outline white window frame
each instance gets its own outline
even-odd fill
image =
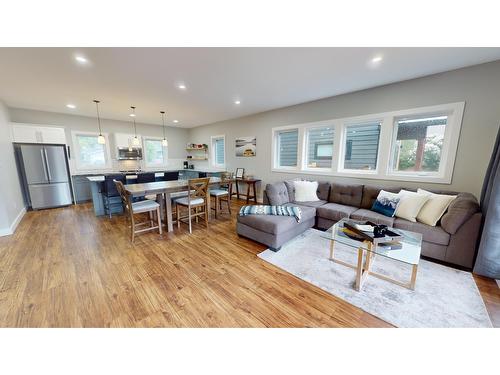
[[[72,131],[71,134],[72,136],[73,150],[72,154],[75,161],[74,164],[75,170],[82,171],[103,171],[112,169],[112,162],[111,158],[110,149],[109,138],[108,133],[101,133],[105,138],[104,151],[105,149],[105,165],[101,167],[95,167],[87,165],[81,163],[80,156],[80,150],[77,138],[80,135],[85,136],[89,136],[89,135],[97,137],[100,136],[98,132]]]
[[[160,143],[163,139],[162,137],[144,136],[142,137],[143,147],[143,154],[144,166],[147,170],[149,168],[166,167],[168,163],[168,145],[167,147],[162,145],[163,158],[163,162],[160,164],[154,164],[148,163],[146,155],[146,142],[147,140],[156,141],[160,141]]]
[[[302,157],[303,151],[303,147],[301,147],[303,135],[297,125],[290,125],[277,128],[273,128],[273,140],[271,152],[271,160],[273,160],[273,166],[277,166],[275,168],[280,171],[289,171],[291,172],[296,171],[300,171],[301,167],[300,168]],[[279,152],[275,152],[279,146],[279,138],[278,133],[285,131],[295,130],[298,129],[297,160],[297,166],[279,166]]]
[[[226,142],[225,135],[214,135],[216,136],[211,136],[211,142],[210,144],[213,152],[210,154],[212,154],[210,159],[211,161],[211,166],[217,169],[225,169],[226,165]],[[223,164],[219,164],[217,163],[216,150],[215,144],[216,140],[218,140],[221,139],[224,141],[224,152],[223,150],[224,158],[224,162]]]
[[[337,129],[331,121],[325,121],[325,122],[305,124],[306,126],[303,127],[302,138],[304,140],[302,143],[302,152],[303,158],[298,160],[298,165],[302,165],[302,170],[308,172],[310,171],[318,173],[329,173],[333,172],[334,168],[334,163],[337,159],[335,153],[336,155],[336,150],[335,143],[337,135],[336,133]],[[333,129],[333,148],[332,153],[331,168],[314,168],[308,167],[308,158],[309,136],[308,131],[320,128],[324,128],[328,127]],[[301,132],[299,128],[299,148],[301,148]]]
[[[271,159],[271,171],[279,173],[290,173],[347,177],[387,180],[408,181],[432,183],[451,184],[465,105],[465,102],[451,103],[386,112],[345,118],[340,118],[308,123],[288,125],[272,128]],[[420,173],[398,172],[391,170],[391,162],[394,150],[393,143],[397,135],[395,131],[395,121],[402,117],[414,117],[440,115],[448,115],[445,132],[439,172],[424,172]],[[343,168],[344,162],[346,131],[346,126],[365,123],[373,121],[381,122],[377,162],[377,168],[373,170],[356,170]],[[334,144],[332,162],[332,168],[307,168],[307,130],[311,128],[324,127],[334,127]],[[297,167],[280,167],[277,160],[278,134],[282,130],[298,129],[298,156]]]
[[[351,174],[358,176],[361,175],[375,175],[379,174],[380,166],[381,149],[380,145],[381,143],[382,131],[383,119],[379,118],[370,117],[370,119],[366,121],[348,121],[344,122],[341,126],[342,133],[341,133],[339,149],[339,155],[337,169],[338,173]],[[372,170],[367,170],[344,168],[345,160],[346,147],[347,135],[347,128],[350,126],[362,126],[368,123],[375,123],[380,121],[379,146],[377,152],[377,162],[376,169]]]

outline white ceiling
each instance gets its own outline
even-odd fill
[[[8,106],[91,116],[95,116],[94,98],[101,99],[101,117],[129,121],[130,105],[137,106],[137,122],[161,124],[159,110],[166,110],[169,125],[192,127],[278,108],[467,66],[500,59],[500,48],[0,48],[0,97]],[[74,58],[77,53],[90,60],[86,65],[78,64]],[[369,62],[375,56],[384,56],[378,67],[370,66]],[[72,110],[65,107],[68,102],[78,107]],[[186,90],[177,89],[181,82],[187,86]],[[241,105],[235,105],[234,100],[241,100]],[[175,119],[179,120],[178,125],[171,122]]]

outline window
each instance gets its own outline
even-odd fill
[[[345,147],[343,168],[347,170],[377,170],[377,162],[381,124],[379,121],[362,124],[350,125],[345,126]]]
[[[224,168],[225,166],[225,136],[221,135],[223,136],[213,136],[212,139],[212,147],[213,151],[212,162],[213,166],[219,168]]]
[[[144,138],[144,159],[146,168],[150,167],[165,166],[167,165],[167,148],[162,145],[162,138]]]
[[[106,139],[106,144],[98,144],[98,133],[73,133],[73,143],[75,151],[76,167],[78,169],[90,170],[97,169],[107,169],[111,167],[110,162],[109,147],[109,143],[107,139],[107,135],[104,135]]]
[[[278,127],[272,129],[272,162],[271,167],[273,172],[334,176],[436,183],[451,183],[465,103],[460,102],[374,114]]]
[[[332,166],[334,131],[333,127],[323,127],[319,128],[315,128],[307,129],[306,133],[307,139],[307,153],[306,168],[331,168]]]
[[[425,117],[406,119],[396,119],[394,132],[396,136],[393,146],[393,153],[391,169],[393,172],[414,173],[434,173],[438,172],[440,168],[442,151],[443,147],[448,116],[444,115],[443,116]]]
[[[284,130],[279,132],[277,138],[278,147],[277,160],[277,165],[280,167],[296,167],[298,159],[298,129],[292,129],[290,130]]]

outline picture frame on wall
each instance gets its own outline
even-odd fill
[[[237,168],[236,171],[236,175],[235,173],[236,178],[242,178],[244,177],[244,173],[245,169],[243,168]]]
[[[235,141],[235,145],[236,157],[252,157],[256,156],[256,137],[254,136],[249,136],[247,137],[237,137]]]

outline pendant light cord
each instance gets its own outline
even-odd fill
[[[134,113],[133,120],[134,128],[135,138],[137,138],[136,126],[135,115],[135,108],[137,107],[132,106],[131,107],[133,110],[133,115]]]
[[[100,116],[99,111],[99,106],[98,106],[100,102],[99,100],[94,100],[94,101],[96,105],[97,116],[99,131],[99,135],[102,135],[101,128]]]
[[[162,116],[163,131],[164,139],[166,139],[165,132],[165,123],[164,116],[165,112],[164,111],[160,111],[160,112]]]

